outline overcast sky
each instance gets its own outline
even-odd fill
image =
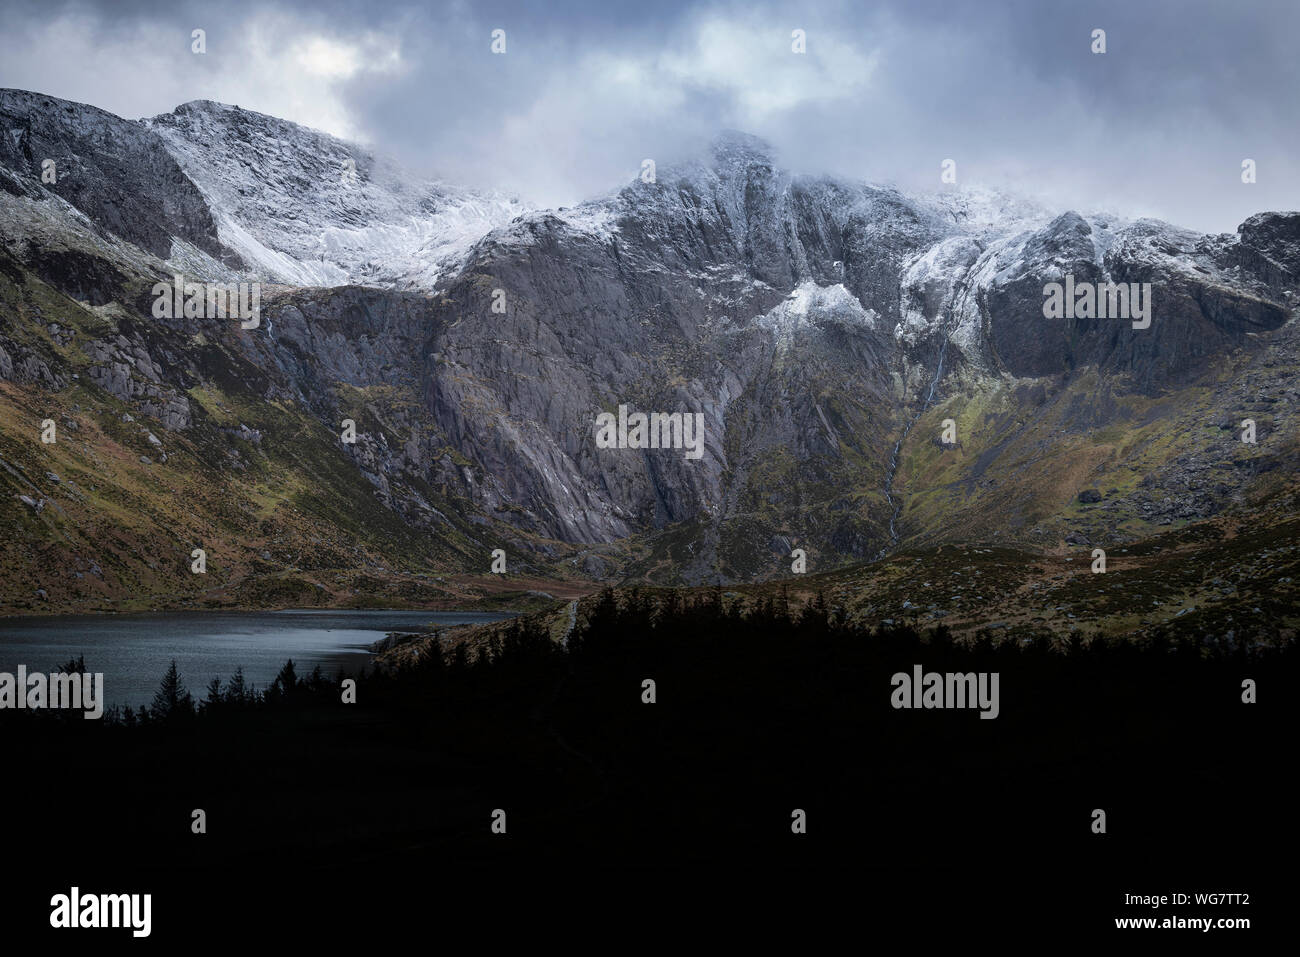
[[[1205,231],[1229,231],[1253,211],[1300,208],[1300,3],[1295,0],[1120,0],[1113,2],[894,0],[787,4],[594,0],[521,3],[298,0],[284,3],[0,0],[0,84],[89,103],[130,118],[157,114],[199,97],[237,104],[364,142],[422,174],[513,191],[543,205],[568,205],[632,178],[645,157],[667,164],[728,127],[768,139],[786,166],[920,189],[938,188],[942,160],[956,160],[958,181],[1009,187],[1063,206],[1156,216]],[[191,31],[206,30],[207,53],[191,53]],[[1258,182],[1241,183],[1241,163],[1256,160]],[[1091,53],[1093,29],[1106,30],[1106,53]],[[506,54],[491,53],[492,30],[505,30]],[[796,28],[806,33],[806,54],[790,49]]]

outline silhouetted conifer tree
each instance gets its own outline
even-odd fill
[[[242,706],[250,702],[250,692],[246,684],[241,667],[237,667],[235,672],[227,684],[224,696],[224,701],[227,705]]]
[[[173,659],[153,700],[150,710],[151,717],[157,720],[170,720],[192,715],[194,710],[193,699],[186,689],[177,669],[176,661]]]
[[[209,684],[206,697],[203,706],[206,711],[212,711],[221,705],[223,701],[221,690],[221,683],[219,677],[214,677]]]
[[[278,701],[286,701],[295,697],[299,689],[299,685],[292,659],[289,659],[280,670],[266,694],[268,699]]]

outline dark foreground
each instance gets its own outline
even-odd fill
[[[830,909],[839,920],[983,929],[974,936],[999,941],[1030,927],[1053,932],[1046,940],[1159,932],[1115,929],[1116,917],[1249,917],[1251,930],[1209,931],[1259,941],[1287,920],[1280,876],[1294,868],[1297,832],[1293,811],[1296,647],[1253,648],[1196,638],[1128,644],[954,646],[943,632],[855,632],[816,605],[792,614],[777,604],[725,610],[717,597],[691,608],[636,606],[606,600],[563,651],[521,619],[490,661],[433,655],[401,674],[360,676],[356,704],[342,704],[337,680],[281,682],[263,701],[223,699],[134,725],[0,711],[6,768],[4,855],[11,884],[0,915],[13,932],[47,930],[51,896],[75,885],[92,892],[152,892],[155,938],[176,939],[183,927],[283,922],[290,913],[296,932],[424,921],[427,907],[453,922],[467,903],[509,915],[514,900],[619,909],[660,899],[676,915],[741,894],[750,925]],[[981,721],[978,710],[898,710],[891,707],[891,675],[925,671],[999,673],[999,716]],[[1247,892],[1250,904],[1152,908],[1125,905],[1125,895]],[[1258,704],[1242,703],[1242,680],[1257,681]],[[191,833],[193,810],[206,811],[207,834]],[[806,833],[792,833],[794,810],[806,812]],[[642,703],[646,678],[656,681],[656,703]],[[506,833],[492,832],[496,810],[505,811]],[[1106,832],[1094,833],[1094,810],[1104,809]]]

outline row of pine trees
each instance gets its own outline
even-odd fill
[[[261,706],[273,706],[320,698],[336,691],[339,682],[327,679],[318,665],[307,677],[299,677],[292,659],[288,660],[268,687],[261,691],[246,679],[240,666],[226,683],[215,677],[208,685],[204,697],[197,699],[188,689],[173,658],[149,707],[110,706],[104,713],[104,723],[134,726],[156,722],[179,722],[199,716],[236,711]],[[88,671],[83,655],[61,666],[60,672],[84,674]]]

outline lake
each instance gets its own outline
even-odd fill
[[[148,706],[173,658],[187,689],[199,701],[213,676],[226,682],[238,666],[243,668],[245,680],[264,690],[273,680],[287,659],[293,658],[297,675],[307,676],[317,664],[331,679],[341,668],[356,673],[374,658],[368,646],[393,631],[425,631],[431,623],[443,626],[500,620],[509,616],[495,613],[361,610],[290,610],[259,612],[167,612],[124,615],[0,618],[0,672],[14,673],[18,665],[26,665],[29,673],[52,672],[69,660],[83,654],[88,671],[104,673],[104,698],[109,705]]]

